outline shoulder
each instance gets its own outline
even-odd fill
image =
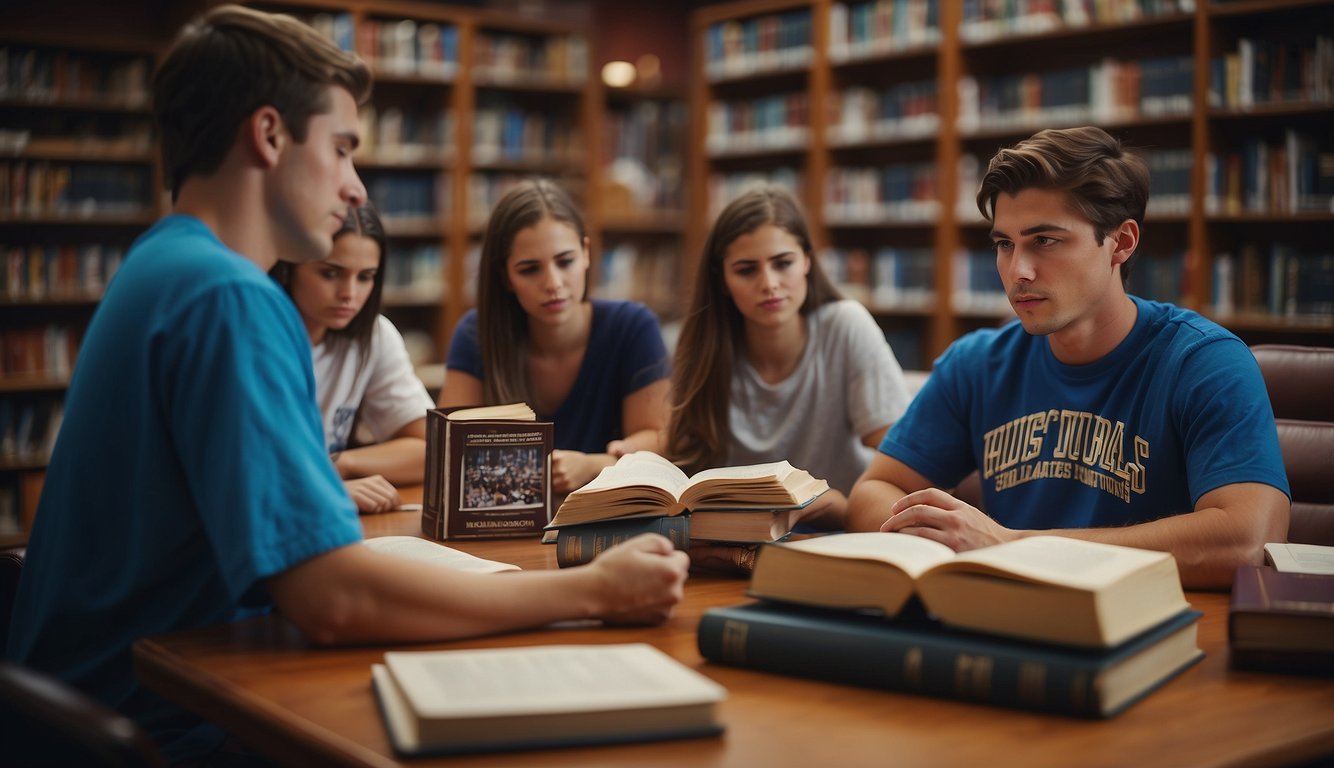
[[[1134,301],[1145,317],[1144,332],[1156,355],[1165,360],[1176,360],[1182,363],[1208,361],[1209,366],[1229,362],[1254,364],[1249,349],[1243,341],[1230,331],[1197,313],[1168,303],[1149,301],[1135,297]]]
[[[476,308],[469,308],[462,316],[459,320],[455,328],[454,333],[455,338],[466,337],[476,338],[478,331],[478,313]]]

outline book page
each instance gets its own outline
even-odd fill
[[[955,553],[947,546],[918,536],[896,533],[865,532],[828,535],[777,545],[835,557],[858,559],[877,560],[893,564],[915,579],[918,575],[932,567],[953,558]]]
[[[775,477],[780,482],[795,469],[786,461],[780,461],[760,464],[714,468],[700,471],[689,478],[689,484],[693,485],[711,480],[724,479],[749,479]]]
[[[587,492],[638,485],[654,487],[667,491],[674,498],[679,498],[680,493],[689,483],[687,476],[678,467],[659,455],[648,451],[639,451],[622,456],[613,466],[604,468],[593,480],[570,494],[570,496]]]
[[[532,408],[525,403],[514,403],[502,405],[471,407],[452,410],[445,414],[448,421],[458,421],[500,419],[535,421],[536,415]]]
[[[1334,546],[1293,543],[1265,543],[1264,548],[1266,557],[1276,570],[1283,572],[1314,574],[1334,574]]]
[[[477,572],[496,572],[521,570],[519,566],[480,558],[465,552],[417,536],[383,536],[366,539],[363,543],[366,547],[375,551],[403,558],[436,562],[457,570]]]
[[[1035,536],[958,554],[950,562],[940,566],[940,570],[970,570],[1011,575],[1038,582],[1065,585],[1079,589],[1094,590],[1107,586],[1128,574],[1172,555],[1166,553],[1056,536]]]
[[[387,652],[384,660],[414,711],[423,718],[475,717],[564,712],[617,710],[721,701],[727,694],[723,688],[649,644],[638,643],[605,645],[563,645],[425,652]]]

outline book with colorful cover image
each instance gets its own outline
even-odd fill
[[[767,531],[772,525],[774,512],[800,509],[828,490],[828,483],[792,466],[785,461],[754,465],[710,469],[689,476],[663,457],[648,451],[639,451],[622,456],[614,465],[603,469],[593,481],[570,493],[557,511],[549,526],[554,528],[616,518],[664,516],[722,510],[768,514],[763,527]]]
[[[763,545],[747,593],[754,597],[819,607],[877,611],[892,617],[916,594],[934,617],[957,628],[1078,647],[1111,648],[1188,609],[1174,558],[1166,553],[1053,536],[1035,536],[961,553],[923,537],[894,533],[850,533]]]
[[[1334,675],[1334,575],[1286,572],[1267,566],[1242,566],[1235,571],[1228,618],[1230,664],[1236,668],[1304,674]]]
[[[539,536],[551,517],[551,484],[550,463],[553,435],[553,423],[537,421],[530,406],[519,404],[468,408],[434,409],[427,412],[427,439],[423,496],[422,529],[426,536],[439,540],[494,537]]]
[[[383,664],[372,664],[372,683],[394,750],[403,755],[441,754],[532,749],[587,744],[605,744],[718,735],[723,729],[716,712],[727,690],[649,644],[557,645],[513,648],[386,652]]]
[[[949,628],[928,617],[916,602],[895,618],[847,610],[814,608],[764,601],[705,610],[696,634],[700,653],[709,661],[750,669],[890,691],[917,694],[997,706],[1091,718],[1110,717],[1122,711],[1203,657],[1197,643],[1198,612],[1187,608],[1110,649],[1089,649],[1030,642]]]

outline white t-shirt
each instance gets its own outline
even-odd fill
[[[782,460],[828,481],[831,487],[847,494],[866,467],[875,449],[862,445],[862,435],[888,425],[902,416],[911,398],[901,368],[879,327],[864,306],[850,299],[826,304],[808,317],[808,342],[795,371],[786,379],[774,385],[767,384],[743,356],[734,367],[729,415],[732,436],[727,464],[742,465]]]
[[[387,318],[378,315],[372,334],[371,349],[363,368],[360,363],[360,344],[335,341],[330,335],[312,350],[317,399],[322,419],[327,449],[331,453],[347,449],[359,407],[358,430],[376,443],[387,441],[405,425],[424,416],[435,405],[412,367],[402,336]]]

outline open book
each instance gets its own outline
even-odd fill
[[[485,559],[420,537],[399,535],[373,537],[363,541],[366,547],[375,551],[403,558],[435,562],[459,570],[478,572],[497,572],[521,570],[519,566],[507,563]]]
[[[748,591],[753,596],[813,606],[877,611],[897,615],[912,595],[917,594],[929,612],[947,624],[971,630],[1082,647],[1110,648],[1188,609],[1174,559],[1170,554],[1054,536],[1032,537],[962,553],[925,538],[899,533],[851,533],[766,545],[760,552]]]
[[[602,470],[596,478],[568,495],[548,526],[553,528],[613,518],[672,515],[718,509],[761,511],[789,510],[803,507],[829,489],[828,483],[784,461],[763,464],[710,469],[689,476],[663,457],[648,451],[638,451],[621,457],[615,464]]]
[[[386,652],[384,664],[372,665],[373,685],[396,752],[407,755],[525,749],[562,745],[624,742],[715,735],[723,731],[716,714],[717,704],[727,696],[724,688],[648,644],[560,645],[492,649]]]

